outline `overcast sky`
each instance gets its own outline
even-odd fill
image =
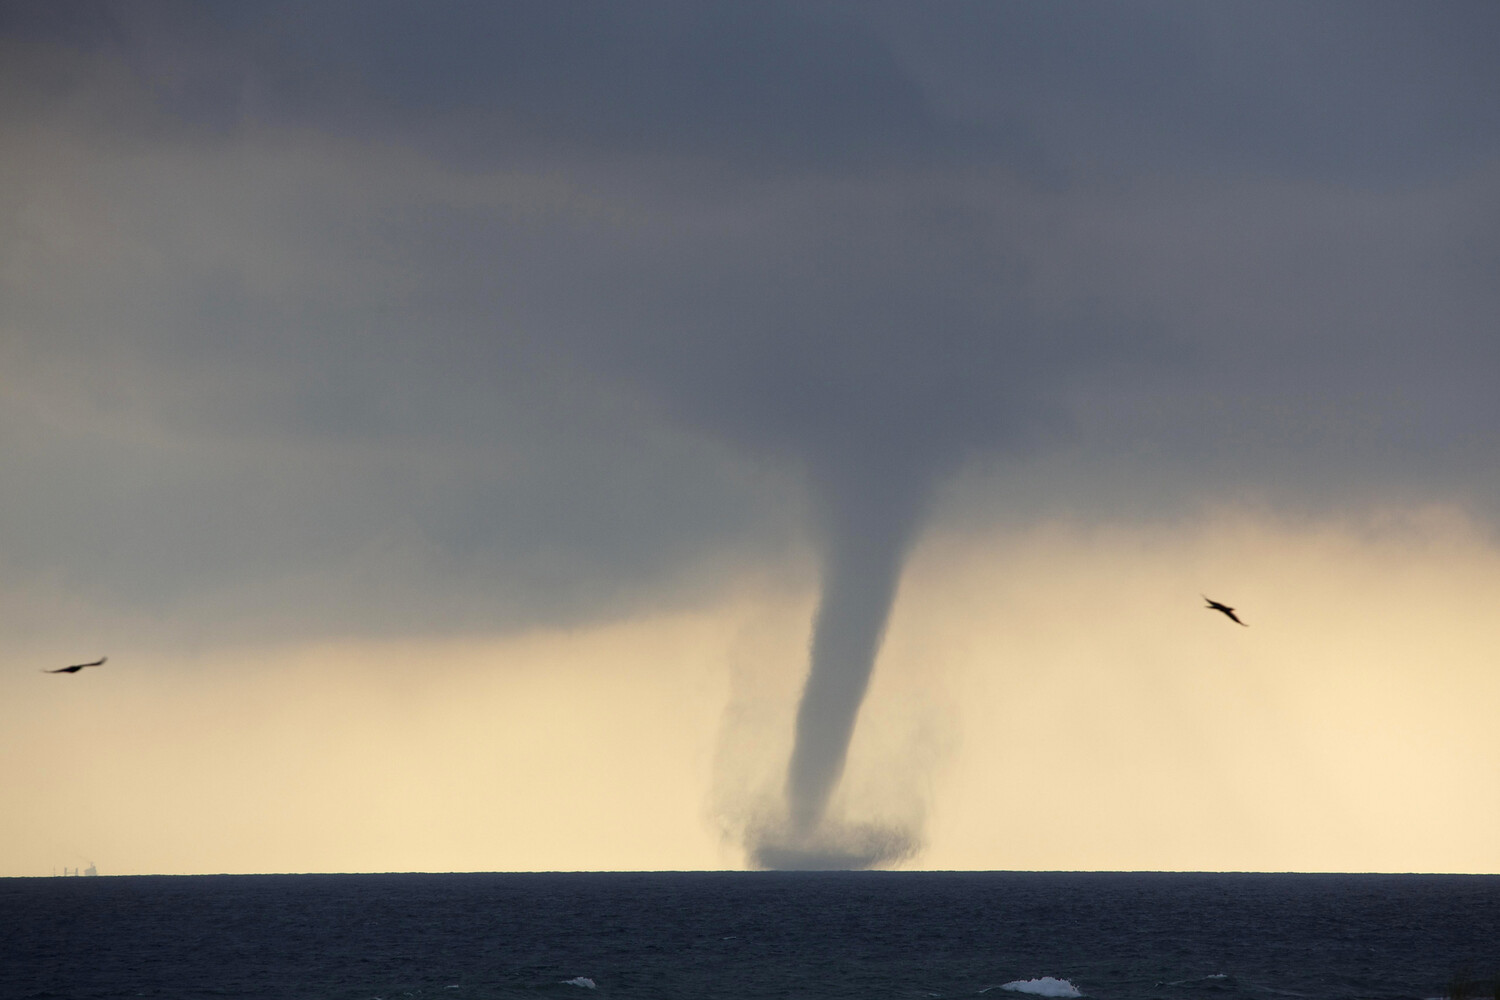
[[[3,1],[0,13],[0,777],[26,807],[0,821],[0,875],[96,860],[108,871],[465,867],[737,867],[756,802],[779,793],[827,539],[910,515],[909,561],[852,753],[845,806],[912,824],[932,867],[1500,868],[1478,831],[1500,825],[1500,737],[1493,736],[1500,553],[1500,7],[1478,3],[133,3]],[[564,806],[629,787],[618,807],[640,830],[592,842]],[[1390,782],[1461,820],[1436,839],[1388,817]],[[1114,833],[1078,802],[1146,781]],[[1242,608],[1249,631],[1201,611],[1201,591]],[[1065,837],[1046,831],[1047,794],[1073,798]],[[137,719],[99,770],[115,710]],[[106,653],[109,665],[74,676],[36,672]],[[1038,814],[1022,821],[995,803],[1030,797]]]

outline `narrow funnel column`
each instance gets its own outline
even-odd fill
[[[809,674],[799,707],[794,744],[786,785],[791,837],[802,840],[813,834],[821,824],[829,800],[842,775],[857,716],[883,636],[916,518],[916,502],[894,502],[891,495],[840,505],[843,516],[828,532],[822,598],[813,630]],[[911,499],[905,490],[893,491],[905,501]]]

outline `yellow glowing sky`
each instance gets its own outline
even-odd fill
[[[927,848],[906,867],[941,869],[1096,869],[1500,871],[1500,730],[1493,722],[1500,691],[1494,608],[1500,607],[1500,545],[1457,508],[1379,511],[1343,520],[1291,520],[1260,509],[1216,510],[1183,524],[1090,526],[1059,519],[1023,528],[933,529],[910,561],[834,811],[852,818],[921,819]],[[811,573],[797,589],[750,580],[719,607],[567,631],[401,642],[360,641],[185,651],[142,638],[137,649],[112,648],[108,665],[73,676],[44,676],[56,647],[10,646],[0,652],[0,875],[40,875],[93,862],[102,874],[297,871],[741,868],[746,861],[734,831],[779,790],[814,602]],[[1239,607],[1250,627],[1240,628],[1201,607],[1200,591]]]

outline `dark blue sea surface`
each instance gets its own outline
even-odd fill
[[[1500,876],[1027,873],[723,873],[289,875],[0,879],[0,998],[264,998],[605,1000],[609,998],[974,998],[1028,1000],[1005,985],[1051,977],[1099,1000],[1283,998],[1426,998],[1446,996],[1494,997],[1500,962]]]

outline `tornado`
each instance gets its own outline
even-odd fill
[[[809,672],[798,709],[794,747],[789,766],[786,789],[791,833],[798,838],[811,835],[821,822],[829,799],[842,775],[859,710],[867,689],[894,599],[910,530],[904,526],[871,537],[852,531],[840,531],[830,538],[825,560],[822,596],[812,635]]]
[[[878,488],[847,485],[824,492],[824,555],[821,596],[812,631],[808,674],[797,712],[795,738],[785,784],[786,827],[761,840],[753,852],[759,864],[774,868],[858,868],[901,857],[916,848],[910,836],[900,831],[864,826],[829,827],[826,810],[844,772],[848,751],[897,591],[902,568],[920,519],[925,491],[919,484],[882,482]]]

